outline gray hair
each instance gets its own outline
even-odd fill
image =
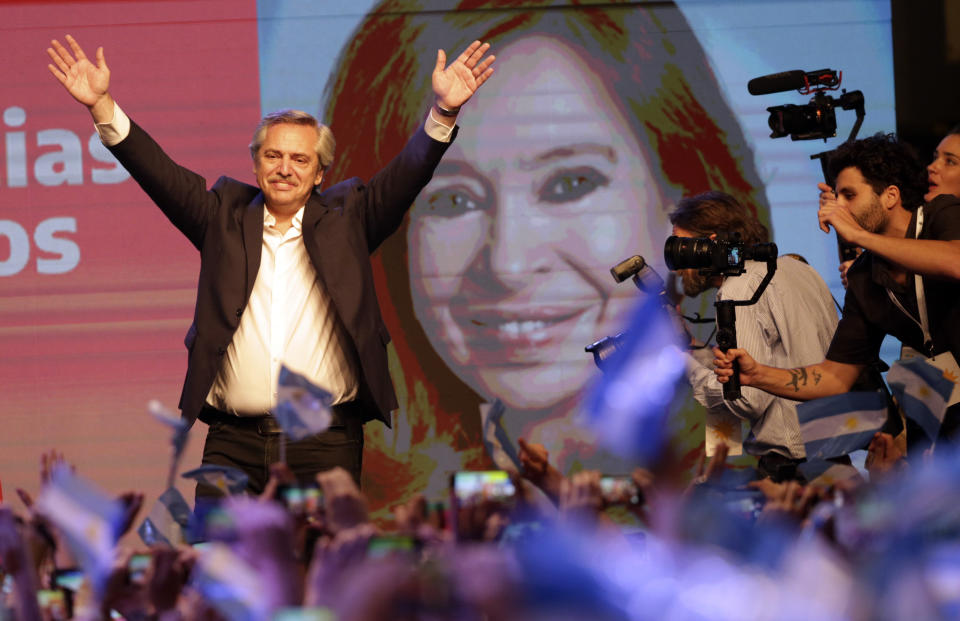
[[[315,150],[318,156],[321,170],[325,170],[333,163],[335,151],[335,141],[332,130],[328,127],[318,122],[315,117],[304,111],[287,109],[270,113],[263,117],[254,132],[252,141],[249,145],[251,156],[254,160],[263,143],[268,129],[274,125],[285,124],[303,125],[316,128],[318,135],[315,145]]]

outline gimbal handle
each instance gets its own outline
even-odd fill
[[[735,316],[735,302],[730,300],[724,300],[714,303],[717,310],[717,329],[716,340],[718,348],[725,353],[730,349],[737,347]],[[733,373],[727,382],[723,384],[723,398],[729,401],[741,398],[739,371],[739,361],[733,360]]]
[[[752,297],[748,300],[719,300],[714,303],[717,310],[717,332],[716,339],[718,348],[725,353],[730,349],[737,347],[736,330],[736,317],[735,310],[736,306],[745,306],[757,303],[776,272],[777,266],[777,249],[774,244],[772,255],[766,262],[767,266],[767,272]],[[735,400],[741,397],[739,370],[739,363],[735,360],[733,364],[733,373],[727,382],[723,384],[723,396],[725,400]]]

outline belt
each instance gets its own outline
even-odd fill
[[[283,429],[276,418],[271,414],[259,415],[238,415],[223,411],[208,405],[204,405],[197,418],[208,425],[222,424],[239,429],[254,431],[262,435],[271,435],[283,433]],[[344,408],[338,405],[331,408],[332,418],[330,427],[344,426],[346,418],[340,414]]]

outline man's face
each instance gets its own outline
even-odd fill
[[[838,204],[847,208],[858,224],[865,230],[872,233],[883,233],[887,226],[890,214],[883,207],[879,196],[867,182],[858,168],[854,167],[849,167],[842,170],[836,180],[836,191]]]
[[[675,271],[680,278],[685,296],[695,297],[712,287],[718,286],[715,284],[716,277],[701,274],[699,269],[695,268],[688,268]],[[678,226],[673,226],[673,235],[685,238],[696,238],[702,236],[691,232]]]
[[[282,123],[268,127],[263,143],[255,156],[253,169],[259,186],[264,193],[266,206],[271,212],[286,214],[294,213],[304,206],[309,196],[322,179],[322,173],[315,147],[318,135],[316,128],[305,125]]]

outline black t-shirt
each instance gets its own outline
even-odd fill
[[[914,276],[910,273],[904,285],[897,284],[891,275],[889,264],[883,259],[866,250],[851,266],[847,274],[848,284],[842,316],[826,356],[828,360],[852,364],[868,364],[878,356],[883,337],[889,333],[904,344],[921,352],[925,351],[921,329],[915,321],[905,315],[889,298],[886,289],[892,290],[903,307],[919,320]],[[951,351],[956,359],[960,362],[960,281],[924,276],[923,281],[930,329],[935,353]],[[923,207],[924,221],[919,239],[944,240],[960,240],[960,198],[950,195],[941,195]],[[913,213],[906,237],[914,237],[917,216]]]

